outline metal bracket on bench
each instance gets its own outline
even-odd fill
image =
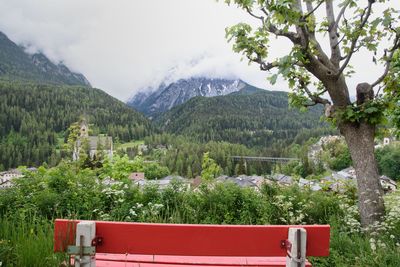
[[[281,248],[285,248],[287,253],[286,262],[286,267],[305,267],[306,259],[306,252],[307,234],[305,229],[301,228],[289,228],[288,240],[281,240]]]
[[[95,247],[91,246],[90,247],[82,246],[68,246],[67,250],[67,254],[72,255],[89,256],[89,255],[94,256],[96,252],[96,251]]]
[[[92,239],[91,244],[91,245],[95,247],[97,246],[101,246],[103,242],[103,237],[99,236],[96,236]]]
[[[83,258],[88,256],[90,257],[95,255],[96,253],[96,247],[94,246],[83,246],[84,242],[84,235],[80,235],[80,239],[79,246],[68,246],[67,249],[67,254],[74,257],[75,266],[80,266],[84,264],[90,264],[91,260],[90,258],[88,259]],[[72,264],[69,265],[72,266]]]
[[[289,240],[286,239],[281,241],[281,248],[286,249],[287,257],[291,258],[293,261],[301,263],[301,262],[305,261],[305,258],[301,257],[300,258],[296,257],[293,257],[291,252],[292,244]],[[298,254],[299,256],[299,253]]]
[[[286,239],[287,240],[281,240],[281,248],[284,249],[285,249],[289,252],[291,249],[292,245],[290,241]]]
[[[95,237],[95,222],[84,221],[77,224],[76,237],[76,246],[67,246],[67,252],[70,256],[74,256],[74,263],[75,267],[95,267],[95,261],[93,257],[96,253],[96,245],[103,242],[101,237]]]

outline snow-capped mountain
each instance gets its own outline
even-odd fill
[[[214,79],[202,77],[204,78],[198,78],[182,79],[172,83],[168,84],[163,83],[156,89],[149,88],[138,93],[128,100],[127,104],[142,112],[149,117],[153,118],[162,113],[169,110],[175,106],[182,104],[195,96],[211,97],[229,94],[240,90],[246,86],[246,84],[240,80]]]

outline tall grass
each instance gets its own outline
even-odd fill
[[[16,218],[4,217],[0,219],[0,258],[1,266],[30,267],[34,267],[59,266],[65,260],[65,256],[61,254],[53,254],[53,223],[47,219],[35,217],[31,218],[26,218],[22,220]]]
[[[370,241],[372,237],[368,234],[363,234],[359,233],[355,234],[345,234],[339,230],[341,225],[333,219],[330,223],[331,227],[330,256],[326,257],[312,258],[311,261],[314,267],[384,267],[400,267],[400,248],[391,240],[389,236],[383,238],[387,240],[385,247],[378,247],[375,251],[371,249],[371,245]]]

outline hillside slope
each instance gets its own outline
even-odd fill
[[[89,81],[81,74],[70,71],[64,64],[55,64],[48,59],[43,53],[30,54],[26,53],[24,49],[10,40],[4,33],[0,32],[0,79],[5,80],[16,80],[34,81],[42,83],[77,85],[90,86]]]
[[[184,104],[176,107],[167,112],[156,120],[157,125],[164,130],[170,133],[181,134],[194,137],[200,141],[208,141],[213,140],[244,144],[250,146],[268,146],[277,141],[288,143],[294,142],[295,138],[305,134],[305,139],[309,136],[316,135],[330,131],[325,124],[320,122],[320,117],[322,114],[322,108],[314,108],[304,113],[297,110],[288,108],[288,97],[286,92],[275,92],[249,87],[238,92],[228,95],[209,98],[201,97],[194,97]]]
[[[57,137],[62,137],[62,133],[67,130],[71,123],[76,122],[82,115],[86,116],[90,124],[94,125],[93,129],[94,133],[105,133],[124,141],[141,138],[152,132],[151,123],[141,114],[128,107],[122,102],[100,90],[86,87],[72,86],[43,85],[27,82],[14,82],[1,81],[0,86],[0,163],[5,169],[22,165],[37,165],[43,162],[54,161],[60,156],[56,154]]]

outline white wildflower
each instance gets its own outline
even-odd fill
[[[376,245],[375,240],[376,239],[372,238],[369,240],[371,249],[374,253],[376,250]]]

